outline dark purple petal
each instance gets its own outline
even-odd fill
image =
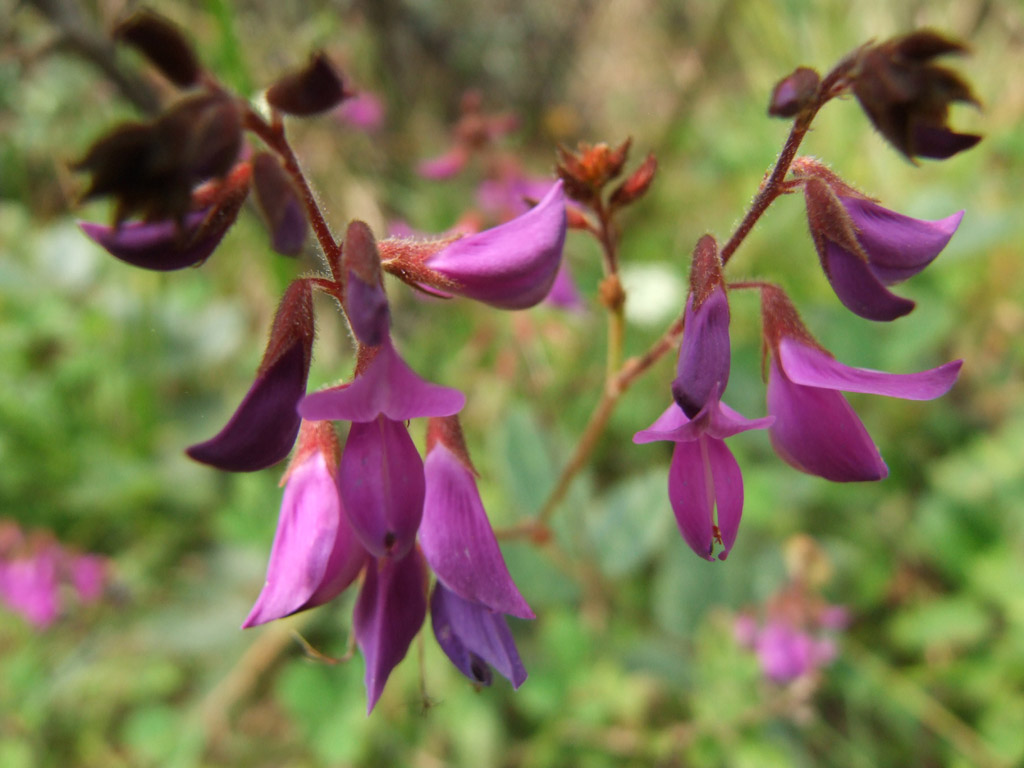
[[[319,391],[306,396],[299,405],[299,411],[306,420],[342,420],[356,422],[370,422],[382,414],[393,420],[402,421],[417,417],[450,416],[461,410],[465,402],[465,396],[457,390],[425,382],[402,360],[387,338],[365,371],[349,384]]]
[[[819,349],[803,344],[791,338],[784,338],[780,341],[778,352],[782,369],[791,382],[803,386],[890,396],[912,400],[930,400],[941,396],[948,392],[955,382],[963,361],[957,360],[932,369],[912,374],[897,374],[846,366]]]
[[[943,219],[935,221],[919,220],[896,213],[868,200],[851,197],[840,197],[840,201],[851,218],[857,230],[856,236],[868,258],[870,269],[883,284],[890,285],[904,280],[923,270],[946,246],[961,222],[963,211]]]
[[[335,478],[322,453],[318,451],[292,470],[288,478],[283,497],[280,516],[268,565],[266,583],[255,605],[242,626],[247,628],[325,603],[343,591],[354,579],[365,563],[366,553],[353,532],[342,507]]]
[[[694,419],[716,392],[720,395],[726,388],[730,369],[729,308],[725,292],[717,286],[695,312],[693,308],[693,293],[687,298],[683,339],[680,348],[677,367],[677,377],[672,384],[673,397],[689,418]]]
[[[866,262],[859,256],[830,241],[826,241],[822,255],[823,267],[836,295],[849,310],[866,319],[877,321],[891,321],[909,313],[916,306],[913,301],[899,297],[888,291]]]
[[[369,346],[379,346],[386,341],[390,326],[390,317],[388,301],[383,287],[379,281],[374,284],[369,283],[360,278],[355,272],[349,270],[345,287],[345,303],[346,313],[353,332],[360,343]]]
[[[352,423],[339,467],[338,485],[344,505],[354,530],[367,550],[376,557],[403,557],[413,545],[423,512],[425,484],[422,460],[403,422],[391,420],[381,416],[370,422]]]
[[[743,501],[743,485],[740,467],[724,442],[710,437],[704,441],[713,484],[713,492],[716,509],[716,518],[723,548],[717,557],[721,560],[725,560],[734,545],[742,515]]]
[[[278,254],[293,256],[301,252],[307,236],[308,226],[304,211],[297,199],[288,199],[278,213],[272,232],[271,246]]]
[[[486,514],[473,475],[447,447],[439,443],[429,451],[425,464],[426,492],[419,535],[423,553],[431,567],[445,586],[463,598],[484,605],[494,611],[532,620],[534,615],[513,582]]]
[[[707,464],[704,445],[709,441],[703,437],[695,441],[679,442],[675,444],[668,477],[668,492],[679,529],[684,539],[694,552],[705,559],[712,560],[713,542],[713,487],[709,487],[710,472]]]
[[[934,159],[946,159],[960,152],[972,148],[982,139],[981,135],[956,133],[944,127],[918,123],[912,128],[912,137],[914,153],[919,156]]]
[[[393,669],[405,656],[411,642],[418,632],[426,615],[427,570],[421,554],[414,548],[403,559],[385,558],[370,561],[366,570],[366,575],[354,609],[353,626],[356,640],[363,654],[366,666],[364,679],[368,697],[368,713],[374,708]]]
[[[842,394],[833,390],[799,385],[789,381],[782,373],[774,355],[771,361],[767,390],[768,412],[776,418],[769,431],[772,444],[779,456],[799,470],[837,482],[880,480],[888,476],[888,470],[865,428]]]
[[[491,671],[488,665],[492,666],[517,689],[525,680],[527,676],[504,616],[485,607],[462,598],[439,582],[435,586],[431,600],[432,626],[439,645],[455,666],[469,679],[481,685],[491,685]]]
[[[500,309],[523,309],[539,303],[550,291],[560,264],[567,229],[564,196],[561,183],[556,183],[538,205],[520,216],[494,228],[458,239],[427,259],[426,265],[455,283],[452,293],[487,303]]]
[[[300,420],[296,407],[306,388],[309,361],[301,340],[297,340],[260,374],[225,427],[211,440],[189,447],[186,452],[193,459],[227,471],[256,471],[270,466],[284,459],[290,451],[299,430]]]
[[[234,216],[226,217],[225,225],[212,230],[209,234],[197,239],[195,235],[209,213],[209,209],[186,214],[181,229],[173,220],[165,220],[152,223],[131,222],[115,228],[88,222],[79,222],[79,226],[88,237],[120,260],[138,267],[159,271],[172,271],[202,263],[211,255],[234,220]]]

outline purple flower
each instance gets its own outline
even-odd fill
[[[59,569],[62,551],[58,544],[53,543],[44,546],[38,551],[24,554],[0,563],[0,598],[12,610],[20,614],[38,629],[46,629],[57,619],[60,612]]]
[[[831,662],[836,654],[835,644],[830,638],[817,638],[808,633],[781,621],[772,621],[759,630],[755,641],[754,648],[764,675],[775,682],[785,683],[807,674]]]
[[[432,419],[428,431],[428,453],[425,465],[426,489],[420,538],[423,554],[441,582],[461,598],[484,606],[493,611],[530,619],[535,617],[513,582],[484,509],[456,419]]]
[[[295,406],[305,392],[311,356],[314,331],[311,289],[308,280],[300,279],[291,284],[283,297],[273,324],[267,348],[253,384],[226,425],[216,436],[205,442],[191,446],[186,452],[193,459],[227,471],[256,471],[270,466],[285,458],[293,445],[301,422]]]
[[[959,226],[963,212],[935,221],[918,220],[891,211],[841,185],[837,190],[820,178],[809,178],[804,186],[810,230],[824,271],[841,302],[855,314],[870,320],[890,321],[909,313],[915,306],[914,302],[891,293],[886,287],[905,280],[923,270],[945,247]]]
[[[102,596],[107,578],[107,559],[97,555],[85,554],[87,555],[71,555],[68,568],[70,581],[80,600],[85,603],[96,601]]]
[[[876,480],[886,478],[888,470],[869,434],[841,392],[846,391],[876,394],[915,400],[930,400],[945,394],[956,380],[963,361],[957,360],[927,371],[911,374],[894,374],[842,365],[817,344],[803,326],[789,300],[778,288],[764,288],[761,293],[766,337],[772,354],[767,387],[768,413],[775,418],[769,433],[776,453],[795,468],[837,482]]]
[[[417,634],[426,614],[427,570],[422,556],[416,548],[402,558],[387,557],[370,561],[354,610],[353,625],[356,640],[363,654],[366,666],[364,679],[368,697],[368,712],[372,711],[381,694],[391,672],[404,657],[412,640]]]
[[[469,679],[481,685],[490,685],[493,667],[517,688],[526,680],[527,674],[518,654],[511,632],[503,615],[477,603],[464,599],[439,582],[435,586],[430,603],[432,626],[439,645],[455,666]]]
[[[735,541],[742,513],[743,499],[742,476],[738,464],[723,439],[747,430],[764,428],[771,423],[771,418],[749,420],[719,401],[717,391],[692,421],[675,402],[647,429],[636,433],[632,442],[639,444],[662,440],[675,442],[668,480],[669,498],[682,536],[693,551],[705,559],[713,560],[714,541],[718,541],[723,548],[717,558],[725,560]]]
[[[424,178],[432,180],[444,180],[457,176],[465,166],[469,158],[467,150],[462,145],[456,145],[441,156],[423,161],[417,167],[417,173]]]
[[[458,239],[426,257],[424,265],[437,273],[447,282],[439,287],[452,293],[483,302],[502,309],[521,309],[533,306],[543,300],[552,287],[561,261],[567,226],[562,182],[554,184],[538,205],[520,216],[494,228]]]
[[[302,447],[287,475],[280,516],[267,570],[266,584],[242,627],[247,628],[326,603],[342,592],[356,577],[367,561],[367,555],[353,531],[339,496],[335,475],[337,462],[336,445],[332,427],[327,422],[307,424],[304,428],[312,440],[328,443],[323,447]]]

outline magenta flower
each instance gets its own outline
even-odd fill
[[[713,560],[714,542],[718,542],[722,548],[717,559],[725,560],[735,541],[742,513],[743,499],[742,476],[738,464],[723,439],[747,430],[766,428],[771,422],[771,418],[749,420],[719,401],[717,391],[694,419],[690,420],[675,402],[647,429],[635,433],[633,443],[640,444],[663,440],[675,442],[668,480],[669,496],[680,532],[693,551],[705,559]]]
[[[459,174],[468,162],[469,154],[466,148],[461,145],[456,145],[440,156],[420,162],[417,167],[417,173],[424,178],[432,180],[443,180],[451,178]]]
[[[70,581],[80,600],[84,603],[97,601],[103,594],[107,578],[108,563],[105,557],[89,554],[83,555],[71,555],[68,567]]]
[[[962,364],[957,360],[927,371],[911,374],[894,374],[842,365],[817,344],[803,326],[789,300],[779,289],[767,287],[762,290],[762,307],[766,335],[771,353],[767,392],[768,413],[775,418],[769,433],[773,446],[780,457],[799,470],[837,482],[877,480],[886,478],[888,470],[869,434],[841,392],[861,392],[915,400],[930,400],[945,394],[955,382]]]
[[[537,206],[518,217],[491,229],[455,240],[426,257],[424,265],[440,275],[445,282],[438,287],[452,293],[486,303],[501,309],[521,309],[533,306],[545,298],[552,287],[561,262],[566,230],[565,200],[561,182],[556,182]]]
[[[284,459],[292,448],[301,422],[295,407],[305,392],[311,356],[314,332],[311,288],[307,280],[301,279],[292,283],[283,297],[273,324],[267,348],[253,384],[226,425],[216,436],[205,442],[191,446],[186,452],[193,459],[227,471],[256,471],[270,466]]]
[[[363,90],[346,99],[336,108],[334,113],[338,120],[350,126],[369,133],[375,132],[383,125],[386,110],[383,101],[374,93]]]
[[[445,587],[463,599],[500,613],[531,619],[535,617],[513,582],[484,509],[456,417],[446,419],[432,419],[428,431],[428,453],[425,465],[426,489],[420,533],[420,544],[427,561]]]
[[[50,543],[33,552],[27,552],[0,563],[0,599],[12,610],[20,614],[36,628],[45,629],[55,622],[60,614],[59,572],[62,550],[56,543]]]
[[[804,186],[810,230],[824,271],[841,302],[855,314],[870,320],[890,321],[909,313],[915,306],[914,302],[891,293],[886,287],[905,280],[923,270],[945,247],[959,226],[963,212],[935,221],[918,220],[891,211],[841,185],[836,190],[820,178],[810,178]]]
[[[503,615],[475,602],[464,599],[440,582],[435,586],[430,603],[432,625],[438,644],[456,667],[469,679],[480,685],[490,685],[492,679],[491,666],[511,682],[516,689],[525,681],[527,674],[521,661],[511,633]]]
[[[353,625],[356,640],[362,652],[366,667],[364,680],[368,696],[368,712],[372,711],[381,694],[391,672],[404,657],[412,640],[418,632],[426,615],[427,571],[423,557],[416,548],[401,558],[387,557],[370,561],[354,610]]]
[[[809,633],[782,621],[773,621],[758,630],[752,646],[756,654],[763,674],[772,681],[778,683],[786,683],[813,672],[817,669],[828,664],[835,658],[836,650],[834,641],[826,637],[816,637]]]
[[[346,589],[367,562],[367,554],[352,530],[337,488],[337,441],[328,422],[305,422],[297,456],[287,474],[280,515],[267,570],[266,582],[252,610],[242,626],[248,628],[326,603]]]

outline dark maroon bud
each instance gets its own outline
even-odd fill
[[[652,152],[639,167],[623,182],[614,190],[610,198],[610,205],[618,207],[628,205],[645,195],[653,181],[657,168],[657,161]]]
[[[345,89],[342,76],[323,52],[316,52],[311,58],[308,64],[302,70],[285,75],[270,87],[266,93],[267,102],[276,109],[287,114],[298,116],[310,116],[333,109],[350,95]]]
[[[165,153],[175,157],[181,171],[193,184],[211,178],[224,176],[234,165],[241,150],[242,136],[241,113],[232,98],[218,94],[200,94],[178,102],[160,117],[157,123]]]
[[[768,114],[775,117],[786,118],[794,117],[807,107],[812,104],[817,97],[820,78],[818,74],[813,68],[800,67],[778,82],[774,89],[769,103]]]
[[[957,102],[979,105],[969,85],[954,72],[932,62],[936,56],[967,51],[963,45],[929,30],[923,30],[872,46],[865,47],[860,53],[852,87],[856,97],[878,131],[898,150],[909,158],[920,157],[943,159],[973,146],[981,139],[980,135],[955,133],[947,125],[950,104]]]
[[[140,9],[116,26],[113,37],[130,45],[138,50],[172,82],[179,87],[189,87],[197,82],[201,69],[198,59],[191,45],[177,26],[167,19],[147,9]]]
[[[389,307],[382,283],[381,257],[371,231],[367,225],[360,221],[352,221],[348,227],[343,247],[343,263],[346,271],[345,310],[354,334],[361,343],[368,346],[378,346],[387,338],[390,321]]]
[[[281,255],[297,256],[301,251],[307,234],[308,226],[298,193],[276,156],[268,152],[260,152],[252,159],[253,177],[257,203],[271,236],[272,248]]]

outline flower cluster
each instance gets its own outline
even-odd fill
[[[60,617],[65,600],[72,594],[83,604],[98,601],[103,594],[108,578],[108,566],[105,558],[92,554],[82,554],[64,547],[49,534],[40,532],[26,534],[13,520],[0,521],[0,603],[10,610],[20,614],[35,627],[45,630]]]
[[[957,360],[917,374],[893,374],[840,364],[810,333],[783,288],[766,282],[726,283],[722,270],[738,239],[720,253],[713,238],[706,236],[699,241],[693,255],[672,404],[650,427],[635,434],[634,443],[667,440],[675,443],[668,481],[669,496],[682,536],[699,556],[713,560],[715,543],[721,545],[719,559],[725,559],[736,539],[743,503],[742,473],[723,439],[743,431],[766,427],[776,453],[794,468],[836,482],[882,480],[889,472],[873,440],[841,392],[861,392],[915,400],[930,400],[945,394],[955,382],[963,361]],[[912,311],[915,302],[892,293],[887,287],[912,277],[931,263],[949,242],[964,216],[962,211],[936,221],[919,220],[891,211],[847,183],[818,160],[807,157],[784,156],[755,202],[751,222],[780,194],[803,191],[810,233],[824,273],[842,304],[854,314],[872,321],[892,321]],[[878,129],[904,154],[943,158],[974,145],[979,137],[956,134],[944,126],[949,101],[973,101],[968,88],[954,75],[928,62],[935,56],[962,48],[928,31],[860,49],[823,80],[812,70],[801,67],[777,85],[768,108],[771,115],[794,118],[793,150],[817,110],[829,99],[852,88]],[[722,404],[730,367],[728,290],[753,289],[760,291],[767,376],[767,417],[749,421]]]

